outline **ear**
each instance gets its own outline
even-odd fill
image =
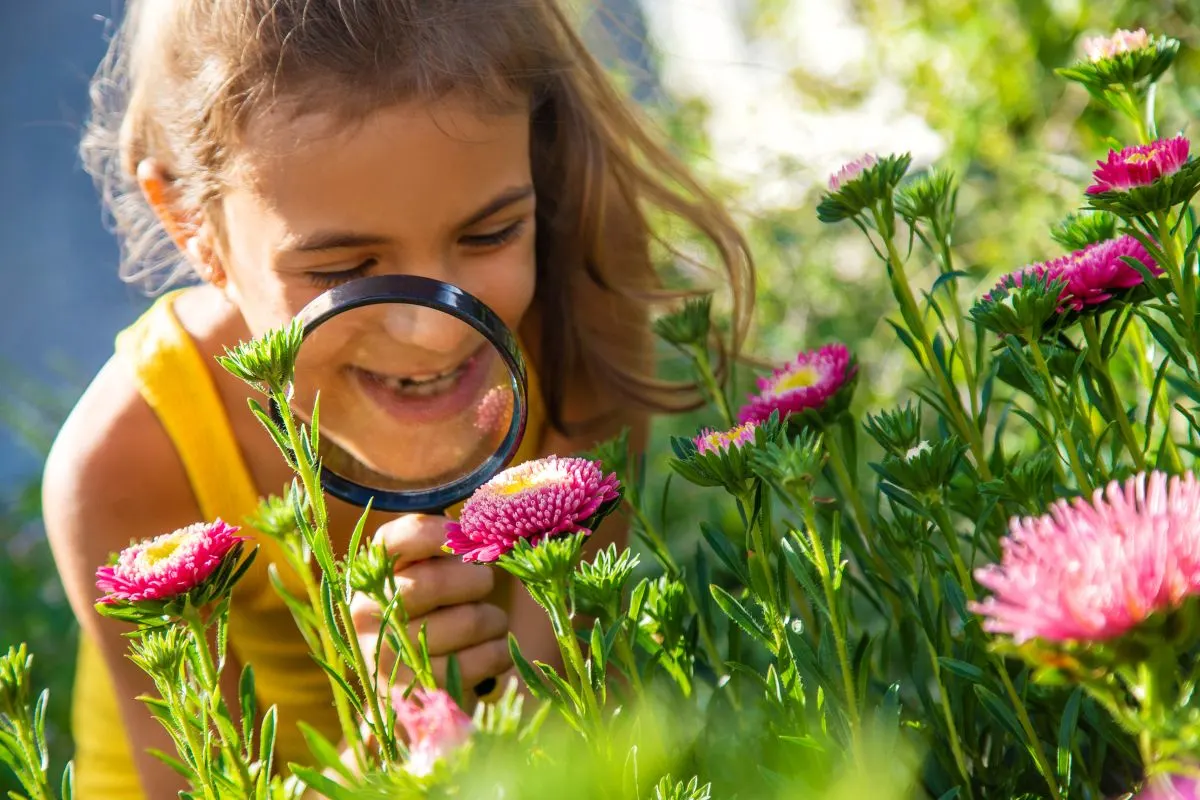
[[[174,188],[162,164],[154,159],[144,159],[137,166],[137,180],[144,196],[167,233],[203,279],[219,288],[224,288],[226,281],[226,275],[211,245],[211,231],[204,225],[198,222],[195,214],[185,213],[179,206]]]

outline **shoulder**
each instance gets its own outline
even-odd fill
[[[180,458],[151,408],[140,395],[132,369],[118,357],[112,357],[92,382],[60,429],[47,459],[43,477],[43,513],[47,533],[65,583],[90,579],[96,567],[104,562],[109,553],[126,545],[130,540],[154,535],[194,521],[198,512]]]

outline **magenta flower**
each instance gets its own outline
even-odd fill
[[[1062,291],[1060,311],[1069,307],[1077,312],[1087,306],[1094,306],[1111,299],[1116,292],[1136,287],[1143,282],[1142,274],[1124,261],[1122,257],[1131,257],[1143,263],[1156,276],[1164,271],[1134,237],[1122,236],[1115,239],[1100,242],[1050,261],[1033,264],[1002,278],[995,289],[984,296],[985,300],[992,301],[1013,287],[1020,286],[1028,275],[1045,276],[1049,282],[1059,280],[1066,282]]]
[[[792,414],[810,409],[820,409],[856,375],[857,367],[851,363],[850,352],[844,344],[834,343],[815,350],[800,353],[794,361],[778,369],[770,376],[758,379],[759,393],[751,396],[738,413],[738,423],[767,421],[773,411],[779,411],[781,420]]]
[[[589,521],[607,504],[619,499],[619,482],[615,475],[604,475],[599,463],[580,458],[560,458],[552,456],[524,463],[500,473],[478,489],[465,503],[459,520],[446,525],[446,550],[463,557],[464,562],[493,562],[510,551],[519,539],[527,539],[532,545],[547,537],[576,533],[590,534]]]
[[[1095,493],[1090,504],[1082,498],[1056,502],[1045,516],[1011,520],[1009,535],[1002,542],[1002,562],[977,570],[976,579],[994,594],[973,606],[972,611],[986,617],[984,626],[987,631],[1012,635],[1017,644],[1035,638],[1051,641],[1100,641],[1119,637],[1155,613],[1171,611],[1200,590],[1200,484],[1192,473],[1180,478],[1156,472],[1132,477],[1123,486],[1116,482]]]
[[[755,431],[758,425],[754,422],[747,422],[726,431],[717,432],[710,429],[704,429],[693,441],[697,448],[698,453],[724,453],[735,447],[739,448],[746,444],[753,444],[755,440]]]
[[[1151,43],[1147,32],[1143,29],[1131,31],[1119,29],[1109,37],[1095,37],[1084,40],[1083,47],[1089,61],[1093,63],[1125,53],[1133,52],[1150,47]]]
[[[166,600],[184,595],[202,586],[227,559],[240,553],[239,544],[249,538],[235,535],[239,529],[218,519],[210,523],[199,523],[132,545],[120,553],[115,564],[101,567],[96,572],[96,587],[105,594],[99,602],[109,605],[124,601]]]
[[[1164,177],[1177,173],[1188,160],[1189,142],[1184,136],[1168,139],[1160,139],[1146,145],[1132,146],[1119,151],[1110,151],[1106,162],[1097,161],[1098,168],[1093,173],[1095,183],[1087,188],[1086,193],[1093,194],[1114,191],[1127,191],[1132,188],[1147,186]]]
[[[879,162],[873,154],[866,154],[849,162],[840,168],[835,174],[831,176],[828,183],[830,191],[836,192],[848,182],[857,178],[864,171]]]
[[[402,687],[392,687],[392,701],[398,720],[405,730],[409,753],[405,767],[410,773],[418,777],[426,776],[432,772],[436,763],[462,745],[468,740],[474,727],[472,721],[459,707],[446,691],[439,689],[429,690],[417,687],[407,698]]]

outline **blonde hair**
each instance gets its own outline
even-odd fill
[[[306,104],[324,101],[350,121],[375,109],[413,98],[432,99],[462,90],[486,104],[515,96],[531,100],[533,179],[538,198],[536,312],[539,319],[539,368],[552,424],[565,430],[562,409],[567,383],[584,375],[594,388],[651,410],[680,410],[698,403],[694,385],[657,380],[650,362],[649,320],[652,304],[677,300],[683,293],[667,291],[655,271],[652,244],[663,245],[675,260],[687,257],[655,234],[647,215],[662,214],[684,221],[715,252],[732,295],[732,353],[736,353],[748,325],[753,298],[753,269],[746,244],[729,215],[645,129],[618,95],[555,0],[132,0],[92,86],[92,115],[82,148],[85,163],[97,182],[122,245],[122,278],[156,292],[193,277],[144,199],[136,181],[137,164],[150,157],[163,163],[182,206],[210,210],[221,201],[222,179],[249,121],[273,102],[303,97]]]

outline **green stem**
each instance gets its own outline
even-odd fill
[[[770,566],[770,553],[754,512],[754,489],[750,489],[746,494],[739,496],[738,501],[742,505],[747,521],[747,529],[746,536],[757,556],[754,560],[760,567],[763,581],[762,594],[758,599],[768,613],[771,631],[775,634],[777,651],[783,645],[779,639],[781,614],[776,602],[777,594]]]
[[[1085,494],[1091,494],[1092,487],[1079,455],[1074,437],[1057,398],[1055,385],[1037,340],[1037,333],[1035,332],[1028,337],[1031,354],[1038,372],[1045,384],[1045,392],[1049,407],[1067,451],[1068,459],[1080,491]]]
[[[829,464],[844,494],[850,502],[859,531],[868,550],[874,552],[874,533],[870,517],[856,483],[850,472],[839,439],[838,432],[831,427],[827,427],[822,437],[829,455]]]
[[[705,615],[700,613],[700,604],[690,583],[681,579],[689,605],[689,612],[695,616],[701,643],[706,653],[710,665],[720,678],[725,678],[730,674],[724,660],[721,658]],[[640,507],[636,504],[630,503],[629,505],[645,536],[650,542],[665,570],[670,578],[679,578],[683,573],[672,559],[664,539]]]
[[[859,757],[859,739],[861,731],[861,719],[858,707],[856,686],[846,640],[846,634],[839,610],[838,599],[833,576],[823,542],[816,525],[816,513],[810,496],[804,495],[802,500],[805,516],[807,537],[814,554],[830,619],[830,624],[839,664],[856,757]]]
[[[966,325],[960,302],[956,280],[951,280],[947,287],[951,302],[951,309],[959,344],[959,354],[968,387],[968,392],[972,425],[979,417],[979,406],[977,394],[976,374],[970,347],[967,340]],[[932,222],[934,238],[938,241],[944,274],[953,272],[953,257],[949,242],[949,232],[941,230],[940,224],[935,218]]]
[[[872,209],[877,229],[884,241],[893,278],[894,293],[901,307],[902,316],[909,326],[911,332],[917,336],[929,374],[933,376],[951,417],[950,421],[968,445],[976,462],[976,467],[984,481],[992,478],[986,457],[981,435],[974,424],[966,421],[962,400],[949,381],[938,363],[929,335],[905,272],[902,259],[895,245],[892,234],[893,226],[887,224],[883,213],[877,204]]]
[[[736,422],[724,393],[717,380],[711,366],[711,362],[706,346],[698,345],[691,348],[691,355],[693,362],[710,397],[716,406],[727,428],[732,428]]]
[[[946,540],[948,549],[957,574],[964,591],[968,596],[973,598],[974,592],[972,578],[968,569],[962,558],[957,535],[944,505],[940,500],[934,502],[931,506],[936,524]]]
[[[12,725],[20,742],[25,763],[25,771],[28,776],[28,783],[21,774],[17,776],[26,790],[31,794],[30,800],[55,800],[55,794],[48,782],[37,747],[31,735],[30,725],[19,723],[13,720]],[[28,715],[23,722],[32,722]]]
[[[1146,467],[1144,455],[1138,443],[1108,364],[1101,351],[1102,347],[1095,318],[1091,316],[1083,316],[1082,325],[1088,347],[1086,357],[1091,361],[1104,389],[1111,413],[1115,416],[1120,434],[1130,455],[1139,471],[1145,471]]]
[[[618,654],[627,671],[635,696],[641,698],[644,694],[643,686],[637,666],[636,656],[628,638],[627,631],[623,630],[616,638],[615,646]],[[620,624],[621,617],[618,613],[614,618],[613,624]]]
[[[374,717],[376,734],[384,752],[384,756],[388,763],[394,762],[399,757],[393,732],[389,728],[385,717],[373,671],[368,669],[363,652],[358,643],[348,605],[344,602],[339,602],[340,598],[335,598],[335,603],[343,628],[349,633],[347,637],[354,660],[353,668],[368,700],[371,713]]]
[[[932,641],[926,636],[934,679],[939,688],[940,704],[947,729],[950,745],[955,762],[962,778],[962,785],[968,800],[973,800],[973,795],[969,773],[958,733],[953,711],[949,702],[949,695],[942,682],[939,655]]]
[[[219,712],[222,699],[219,683],[219,676],[208,645],[207,628],[198,610],[189,608],[182,616],[194,640],[201,672],[202,688],[206,695],[209,714],[215,718]],[[220,749],[229,767],[237,770],[240,786],[247,793],[252,792],[253,783],[244,760],[239,756],[237,743],[230,742],[221,726],[216,725]]]
[[[588,676],[584,658],[573,628],[570,622],[570,615],[560,591],[554,590],[547,594],[543,593],[547,601],[544,606],[549,612],[554,632],[565,661],[575,676],[578,691],[584,705],[590,727],[594,731],[599,730],[600,720],[599,705]]]
[[[1139,372],[1142,386],[1146,387],[1148,392],[1154,385],[1155,375],[1145,355],[1147,350],[1139,322],[1129,325],[1129,345],[1133,352],[1132,363]],[[1167,433],[1164,440],[1170,469],[1173,474],[1181,473],[1184,469],[1182,460],[1170,432],[1172,410],[1165,394],[1160,391],[1156,398],[1157,411]],[[1151,431],[1147,430],[1147,446],[1149,446]]]

